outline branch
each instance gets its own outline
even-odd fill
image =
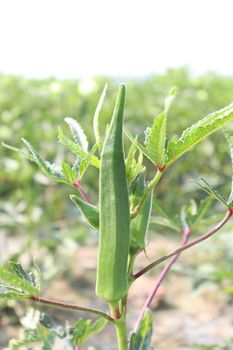
[[[166,260],[187,249],[205,240],[210,237],[226,224],[232,215],[233,213],[233,209],[229,208],[224,218],[213,228],[208,231],[204,234],[197,238],[185,244],[174,251],[156,260],[144,268],[140,271],[133,275],[133,279],[137,279],[138,278],[147,272],[154,267],[158,265]]]
[[[158,278],[155,283],[154,287],[151,292],[148,296],[140,312],[139,318],[138,319],[135,325],[134,330],[133,332],[136,333],[146,310],[150,305],[154,298],[160,286],[164,280],[166,276],[178,258],[180,254],[181,253],[177,253],[171,260],[172,261],[168,262],[161,272]],[[187,242],[192,231],[188,228],[182,231],[182,236],[181,247],[183,247]]]
[[[78,179],[71,184],[78,189],[83,199],[84,200],[89,203],[91,204],[91,201],[87,193],[85,192],[80,183],[80,180]]]
[[[29,299],[32,300],[32,301],[50,305],[51,306],[55,306],[67,309],[70,309],[78,311],[82,311],[92,313],[103,317],[109,321],[113,323],[114,319],[106,313],[100,310],[92,308],[80,306],[72,304],[62,302],[49,299],[42,298],[37,296],[34,296]]]

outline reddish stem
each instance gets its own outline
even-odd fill
[[[166,260],[187,249],[205,240],[210,237],[226,224],[232,215],[233,213],[232,209],[229,208],[224,218],[213,228],[208,231],[204,234],[183,245],[183,246],[178,248],[174,251],[156,260],[132,276],[135,280],[153,268]]]
[[[78,189],[83,199],[87,202],[91,204],[91,201],[88,195],[83,189],[80,183],[80,180],[78,179],[76,180],[71,184]]]
[[[140,323],[143,317],[146,310],[150,305],[159,289],[160,286],[173,265],[179,257],[180,253],[178,253],[172,258],[170,262],[168,262],[161,272],[158,278],[155,283],[154,287],[151,292],[148,296],[140,312],[139,318],[138,319],[134,328],[134,333],[136,333],[138,329]],[[183,247],[187,242],[191,233],[191,229],[186,229],[182,232],[182,236],[181,247]]]
[[[38,296],[32,296],[30,299],[30,300],[41,303],[46,304],[51,306],[55,306],[67,309],[70,309],[78,311],[83,311],[93,313],[105,318],[106,319],[111,322],[114,321],[113,318],[106,313],[100,310],[87,307],[79,306],[80,305],[71,304],[59,301],[48,299],[42,298]]]

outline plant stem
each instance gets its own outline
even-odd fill
[[[127,296],[125,296],[120,302],[118,301],[109,303],[110,313],[114,320],[114,325],[116,330],[118,345],[118,350],[127,350],[128,348],[128,341],[127,334],[125,313],[126,309]]]
[[[137,206],[136,206],[131,214],[131,218],[132,218],[136,217],[144,204],[150,195],[156,185],[160,179],[163,173],[163,172],[158,170],[154,177],[150,182],[144,194],[140,200]]]
[[[135,263],[136,254],[130,251],[129,253],[128,260],[128,267],[127,272],[128,276],[131,276],[133,269],[134,261]]]
[[[119,306],[120,302],[119,301],[115,301],[113,302],[109,302],[109,307],[111,316],[113,320],[117,320],[120,319],[121,315],[120,310],[120,304]]]
[[[123,319],[118,320],[115,322],[115,326],[117,335],[118,343],[118,350],[127,350],[128,348],[128,339],[127,335],[126,322],[124,316]]]
[[[220,230],[220,228],[224,226],[228,221],[232,215],[233,213],[232,209],[229,208],[224,218],[214,227],[208,231],[206,233],[195,239],[194,239],[188,243],[185,244],[174,251],[156,260],[132,276],[135,280],[153,268],[166,260],[183,251],[205,240],[210,237],[215,233]]]
[[[138,329],[140,323],[143,317],[146,310],[150,305],[154,298],[160,286],[173,265],[179,257],[180,253],[178,253],[172,258],[170,262],[169,261],[161,272],[157,280],[156,281],[154,286],[151,292],[148,296],[140,312],[140,314],[134,328],[134,333],[136,333]],[[191,230],[189,229],[184,229],[182,233],[182,238],[181,247],[185,245],[187,243]]]
[[[120,304],[120,308],[121,316],[126,317],[127,311],[127,305],[128,299],[127,301],[128,295],[127,295],[121,299]]]
[[[78,179],[72,183],[74,187],[76,187],[79,191],[83,199],[84,200],[89,203],[91,204],[91,201],[88,195],[83,189],[80,183],[80,180]]]
[[[70,309],[78,311],[82,311],[92,313],[100,316],[103,317],[109,321],[113,323],[114,319],[106,313],[100,310],[92,308],[80,306],[78,305],[66,303],[49,299],[42,298],[37,296],[33,296],[29,299],[35,302],[37,302],[45,304],[52,306],[55,306],[67,309]]]

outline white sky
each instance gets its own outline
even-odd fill
[[[0,0],[0,72],[35,77],[57,76],[63,78],[75,78],[102,74],[114,76],[143,76],[150,73],[163,72],[166,68],[185,65],[189,66],[194,73],[201,73],[207,70],[213,70],[223,74],[233,74],[233,0],[227,0],[128,0],[31,0]]]

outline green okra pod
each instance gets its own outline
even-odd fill
[[[97,276],[96,294],[103,299],[109,302],[120,300],[126,294],[128,289],[127,268],[127,263],[129,250],[130,220],[129,203],[128,190],[123,147],[123,117],[125,98],[125,86],[121,83],[119,90],[115,107],[111,121],[102,151],[100,169],[100,196],[99,200],[100,218],[100,236],[98,257]]]
[[[147,235],[152,205],[152,198],[153,194],[151,193],[136,218],[133,218],[131,222],[130,235],[130,247],[135,253],[144,249],[147,243]],[[131,207],[133,208],[137,205],[145,191],[146,187],[145,178],[145,174],[141,173],[135,181],[134,187],[132,191],[131,200]]]

